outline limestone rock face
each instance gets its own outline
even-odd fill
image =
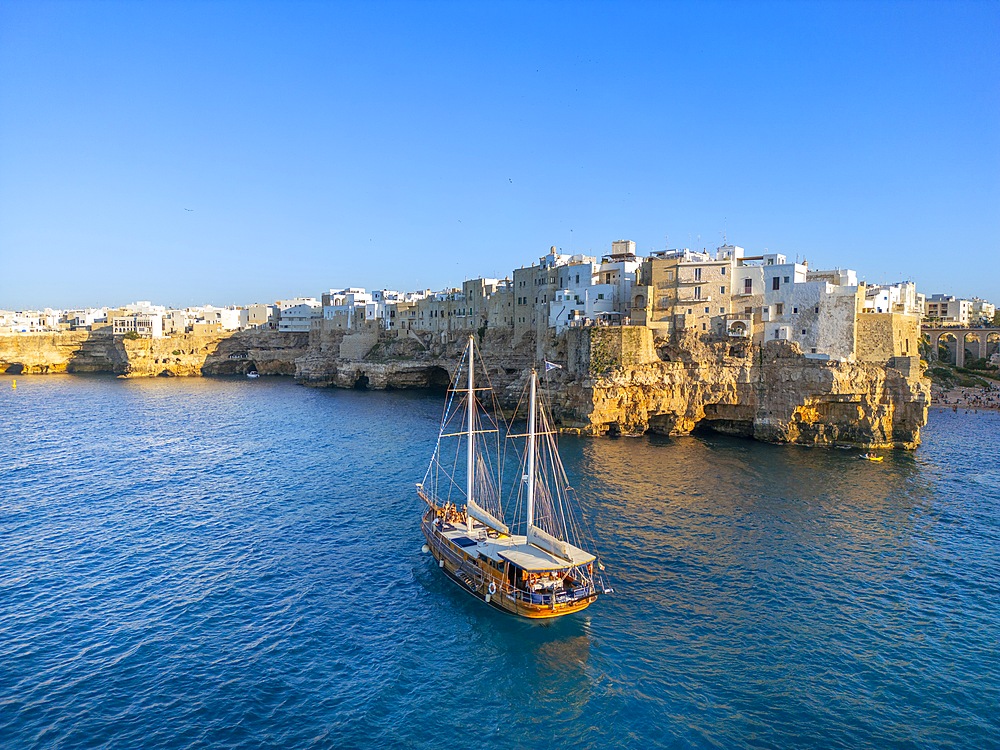
[[[112,335],[110,331],[25,334],[0,337],[0,372],[35,374],[60,373],[110,373],[125,377],[236,375],[255,369],[263,375],[294,375],[295,361],[306,353],[309,334],[251,330],[239,332],[206,335],[186,334],[159,339],[129,339]]]
[[[296,362],[296,379],[307,385],[322,387],[389,389],[416,388],[446,388],[458,369],[469,333],[454,333],[447,336],[425,332],[362,330],[358,333],[320,327],[311,331],[309,352]],[[522,376],[531,363],[534,346],[533,340],[514,347],[508,331],[487,331],[479,342],[494,387],[502,391],[511,380]]]
[[[119,374],[128,377],[222,375],[240,375],[256,369],[261,375],[294,375],[295,361],[307,352],[308,334],[270,331],[248,330],[221,334],[183,334],[160,339],[123,340],[122,344],[127,355],[127,365]]]
[[[635,434],[648,432],[682,436],[700,427],[765,441],[817,445],[843,444],[877,448],[914,448],[919,443],[921,427],[925,424],[930,397],[929,382],[911,358],[888,367],[867,363],[822,361],[803,357],[796,346],[774,341],[754,350],[753,346],[723,343],[711,346],[688,340],[679,348],[641,346],[642,357],[631,353],[632,364],[619,364],[613,352],[620,332],[595,329],[578,334],[591,340],[576,343],[576,348],[599,347],[610,356],[590,358],[588,372],[579,372],[588,360],[579,358],[554,397],[557,414],[563,424],[588,434]],[[651,350],[659,352],[656,360],[648,355]]]
[[[110,332],[62,332],[21,334],[0,336],[0,371],[14,374],[87,373],[115,372],[117,368],[123,368],[127,356]]]
[[[704,342],[692,334],[678,341],[658,340],[644,327],[614,326],[568,329],[563,335],[514,341],[511,330],[478,332],[480,348],[501,405],[510,411],[518,402],[537,355],[564,366],[544,374],[542,386],[561,428],[592,435],[657,433],[682,436],[700,428],[767,441],[815,445],[915,448],[930,404],[930,384],[917,357],[891,357],[888,363],[834,362],[803,356],[795,345],[772,341],[758,348],[743,340]],[[255,369],[262,374],[294,375],[304,385],[373,389],[446,387],[458,369],[468,334],[365,330],[347,332],[318,325],[308,334],[257,330],[215,335],[187,334],[168,338],[128,340],[106,332],[35,334],[0,337],[0,373],[107,372],[126,377],[236,375]]]

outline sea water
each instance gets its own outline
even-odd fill
[[[421,504],[414,491],[433,449],[442,407],[441,393],[314,390],[278,378],[121,380],[100,376],[49,376],[0,378],[0,748],[374,747],[465,748],[999,747],[1000,738],[1000,415],[934,410],[917,452],[887,452],[883,464],[857,460],[858,451],[768,445],[726,437],[560,439],[567,469],[616,591],[584,612],[546,624],[527,623],[487,608],[445,578],[421,549]]]

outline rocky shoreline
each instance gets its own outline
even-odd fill
[[[657,434],[684,435],[702,429],[776,443],[914,449],[919,443],[932,395],[919,360],[910,356],[884,365],[855,362],[833,362],[804,357],[795,345],[772,341],[758,348],[745,341],[704,342],[693,335],[679,342],[657,340],[647,328],[614,326],[573,329],[540,341],[530,337],[515,343],[510,331],[481,331],[479,335],[493,386],[505,408],[514,407],[533,363],[545,359],[565,365],[549,374],[544,382],[560,429],[588,435]],[[216,335],[189,334],[160,339],[126,339],[105,333],[55,333],[0,337],[0,372],[32,374],[104,372],[126,377],[242,375],[253,369],[264,375],[287,375],[308,386],[375,389],[445,387],[456,371],[467,334],[423,335],[407,332],[325,330],[320,326],[308,334],[256,330]]]

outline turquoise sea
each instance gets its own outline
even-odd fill
[[[1000,414],[933,411],[919,451],[889,453],[882,465],[857,460],[857,452],[774,446],[716,436],[682,438],[561,439],[566,464],[617,591],[582,614],[548,624],[526,623],[494,611],[458,590],[421,551],[420,502],[414,493],[433,448],[442,406],[441,393],[310,390],[286,380],[168,379],[124,381],[108,377],[49,376],[0,378],[0,748],[614,748],[998,748],[1000,737]]]

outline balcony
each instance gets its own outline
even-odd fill
[[[725,331],[728,336],[735,338],[750,338],[753,333],[753,324],[752,315],[748,315],[744,313],[731,313],[723,316],[725,324]]]

